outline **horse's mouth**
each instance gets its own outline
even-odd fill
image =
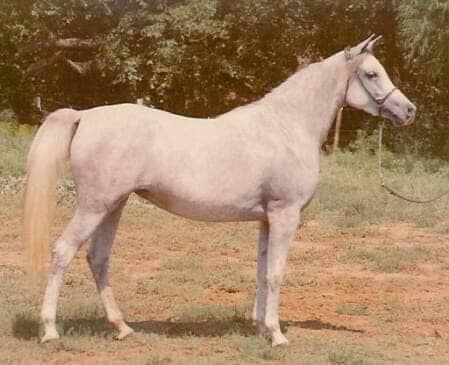
[[[394,116],[393,122],[396,127],[400,127],[407,126],[413,123],[414,119],[414,117],[410,117],[410,118],[404,120],[395,115]]]
[[[392,121],[394,126],[396,127],[400,127],[407,126],[413,123],[413,122],[415,118],[416,117],[412,116],[406,119],[403,119],[400,117],[395,113],[390,111],[391,110],[384,109],[384,117]]]
[[[404,125],[405,125],[405,123],[400,117],[393,113],[389,112],[390,115],[388,119],[390,119],[395,127],[400,127]]]
[[[412,117],[409,117],[408,120],[407,118],[403,124],[405,126],[407,126],[413,123],[415,118],[413,115]]]

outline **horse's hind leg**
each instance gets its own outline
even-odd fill
[[[52,253],[52,261],[41,313],[41,320],[44,326],[44,335],[41,341],[45,342],[50,340],[59,338],[55,325],[58,297],[64,274],[74,256],[81,246],[92,234],[105,217],[107,213],[106,211],[96,212],[88,212],[79,208],[61,236],[56,241]]]
[[[126,203],[126,200],[113,212],[107,216],[100,226],[96,230],[92,236],[91,240],[91,244],[87,255],[87,259],[94,278],[105,309],[108,321],[120,332],[115,338],[122,339],[134,331],[124,322],[123,316],[116,303],[108,277],[108,270],[109,258],[111,249],[123,208]]]

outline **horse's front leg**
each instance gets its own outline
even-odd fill
[[[266,283],[267,287],[266,291],[265,312],[262,325],[264,332],[268,334],[272,341],[273,346],[286,344],[289,342],[281,332],[278,313],[280,286],[282,282],[283,274],[289,246],[294,235],[299,222],[300,211],[300,207],[296,206],[289,206],[271,207],[268,214],[269,228],[266,276]]]

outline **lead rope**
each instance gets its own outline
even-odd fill
[[[443,197],[444,196],[449,194],[449,191],[444,192],[430,199],[422,200],[415,199],[409,198],[397,192],[391,188],[385,183],[383,171],[382,160],[382,141],[383,127],[383,123],[379,123],[379,138],[378,161],[378,166],[380,182],[380,186],[390,193],[391,195],[409,202],[421,204],[425,204],[433,202]]]

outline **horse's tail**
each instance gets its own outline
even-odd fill
[[[44,273],[46,259],[48,255],[49,239],[49,227],[52,220],[56,204],[56,185],[63,171],[64,163],[68,158],[71,144],[81,113],[71,109],[60,109],[48,116],[38,131],[32,143],[28,156],[24,211],[24,238],[29,272],[33,277],[37,277]]]

